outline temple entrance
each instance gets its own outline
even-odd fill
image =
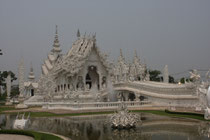
[[[31,89],[31,96],[34,96],[34,89]]]
[[[99,74],[97,72],[97,67],[95,66],[89,66],[88,68],[88,72],[86,76],[86,87],[89,87],[90,90],[99,90],[100,87],[99,82]]]

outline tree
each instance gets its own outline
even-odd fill
[[[5,91],[6,87],[6,79],[9,73],[11,74],[11,82],[16,81],[14,80],[18,80],[17,79],[15,75],[12,71],[5,71],[1,72],[0,70],[0,91],[1,93],[1,89],[2,87]]]
[[[183,76],[180,80],[180,83],[184,84],[185,82],[185,78]]]
[[[173,77],[169,75],[169,83],[175,83],[174,77]]]
[[[184,84],[186,80],[186,82],[190,82],[194,81],[190,78],[188,78],[182,77],[180,80],[180,81],[183,85]]]
[[[156,81],[160,82],[162,78],[160,75],[162,73],[158,70],[149,70],[150,77],[150,81]]]
[[[5,91],[3,94],[0,94],[0,101],[6,101],[6,100],[7,95]]]
[[[13,98],[14,97],[18,97],[19,93],[19,86],[17,85],[13,86],[12,85],[10,97]]]

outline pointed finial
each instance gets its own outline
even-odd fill
[[[55,34],[58,34],[57,28],[59,27],[56,25],[56,30]]]
[[[93,36],[94,39],[96,39],[96,31],[95,34]]]
[[[60,46],[58,38],[58,26],[56,25],[55,37],[54,38],[53,49],[51,50],[53,53],[57,53],[61,52]]]
[[[78,28],[77,32],[77,36],[79,39],[80,35],[80,32]]]
[[[31,61],[30,68],[30,72],[33,72],[32,62]]]
[[[120,50],[120,56],[123,56],[121,47]]]
[[[136,48],[134,51],[134,56],[137,57],[138,57],[137,54]]]

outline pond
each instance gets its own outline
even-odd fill
[[[176,139],[183,140],[209,140],[208,136],[210,133],[210,123],[208,122],[201,121],[189,119],[181,119],[163,116],[155,115],[147,113],[141,113],[141,117],[142,123],[138,123],[136,129],[124,130],[120,130],[112,129],[108,122],[110,115],[100,115],[86,116],[64,117],[32,118],[30,119],[31,123],[27,129],[30,130],[50,132],[60,134],[70,138],[73,140],[135,140],[139,139],[144,140],[178,140]],[[12,115],[5,115],[1,114],[0,117],[0,125],[1,129],[11,129],[16,116]]]

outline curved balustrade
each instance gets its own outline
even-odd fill
[[[196,89],[195,87],[189,88],[185,86],[181,86],[177,85],[171,86],[171,84],[167,84],[159,86],[160,87],[156,86],[159,84],[153,86],[151,82],[151,84],[149,83],[145,84],[144,82],[129,82],[125,83],[120,83],[114,84],[114,90],[119,91],[127,90],[132,92],[154,97],[162,98],[175,99],[196,99],[198,98],[196,94]]]

